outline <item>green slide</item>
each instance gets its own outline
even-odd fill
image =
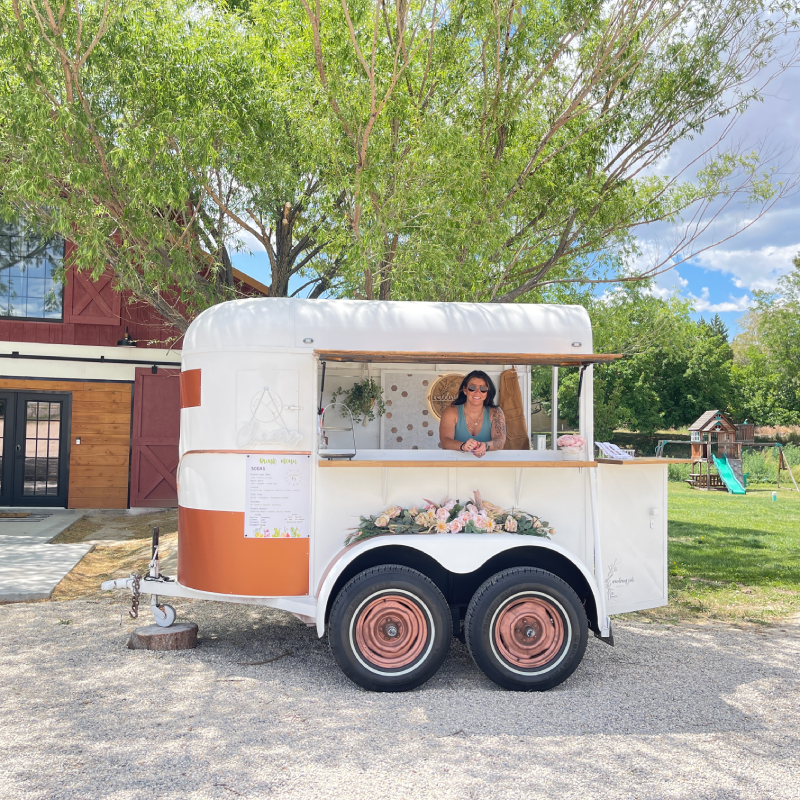
[[[746,494],[746,492],[734,474],[729,464],[726,456],[718,457],[712,455],[714,463],[720,477],[730,493],[737,494]]]

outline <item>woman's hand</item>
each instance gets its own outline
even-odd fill
[[[487,443],[478,442],[476,447],[471,451],[475,456],[479,458],[483,457],[486,453],[488,448],[487,447]]]
[[[460,449],[465,452],[474,452],[477,448],[481,446],[481,443],[470,437],[466,442],[464,442]]]

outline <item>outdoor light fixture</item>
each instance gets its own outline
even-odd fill
[[[137,342],[130,337],[127,326],[126,328],[125,335],[122,339],[117,341],[117,346],[124,347],[136,347]]]

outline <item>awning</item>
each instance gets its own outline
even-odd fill
[[[566,367],[610,362],[622,358],[621,354],[568,353],[565,354],[539,353],[477,353],[377,351],[315,350],[314,354],[322,361],[337,362],[390,363],[484,364],[539,365]]]

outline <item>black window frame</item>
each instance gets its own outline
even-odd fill
[[[55,289],[60,308],[58,316],[34,316],[4,313],[0,305],[0,320],[17,321],[42,322],[58,324],[64,324],[64,312],[65,280],[61,279],[57,281],[53,279],[53,270],[58,269],[63,270],[66,253],[66,240],[58,235],[47,239],[39,236],[40,246],[48,250],[59,242],[61,243],[60,267],[51,267],[50,280],[57,285]],[[0,232],[0,290],[5,282],[16,276],[4,275],[6,269],[10,268],[11,264],[3,265],[2,247],[4,236]],[[36,236],[35,228],[31,227],[26,228],[24,219],[19,219],[15,222],[5,223],[10,226],[16,224],[19,233],[25,232],[26,236]],[[23,261],[37,251],[38,247],[23,257]],[[8,297],[9,289],[0,292]],[[43,303],[46,299],[47,291],[42,297]],[[27,292],[23,297],[28,298]]]

